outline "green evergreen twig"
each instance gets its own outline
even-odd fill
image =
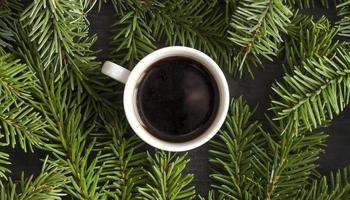
[[[47,125],[42,116],[38,111],[38,103],[33,98],[31,93],[40,90],[37,85],[37,81],[34,75],[27,66],[19,63],[19,61],[9,54],[0,55],[0,138],[2,138],[1,145],[10,145],[14,147],[16,143],[20,143],[23,150],[26,151],[28,146],[33,152],[32,145],[41,145],[44,139],[45,129]]]
[[[243,71],[247,71],[253,76],[251,69],[254,67],[262,65],[262,58],[272,61],[273,57],[277,55],[279,45],[282,41],[281,34],[287,32],[286,27],[290,22],[289,18],[293,13],[285,6],[281,0],[266,0],[257,2],[254,0],[243,0],[239,2],[236,12],[233,15],[231,20],[229,32],[229,39],[239,47],[235,50],[235,54],[233,62],[236,64],[236,70],[242,75]]]
[[[350,192],[350,186],[349,167],[339,170],[335,173],[331,173],[330,176],[324,176],[319,180],[315,180],[308,186],[303,189],[294,199],[303,200],[340,200],[349,198]]]
[[[65,184],[64,168],[55,166],[54,164],[49,164],[46,159],[43,164],[42,170],[36,177],[32,176],[25,178],[23,172],[20,180],[18,182],[11,179],[4,186],[0,187],[0,199],[5,200],[59,200],[65,195],[62,190],[62,186]]]
[[[189,161],[184,157],[187,155],[177,156],[176,154],[161,152],[163,151],[157,151],[154,156],[147,154],[147,168],[145,171],[147,177],[147,181],[144,186],[140,186],[138,189],[139,193],[139,199],[145,199],[151,200],[155,199],[160,200],[177,199],[182,200],[187,199],[191,199],[195,198],[195,190],[194,186],[189,186],[189,185],[193,179],[193,175],[184,173],[184,169]]]
[[[317,128],[323,125],[333,118],[336,115],[340,113],[349,102],[350,98],[349,93],[349,80],[350,55],[339,47],[334,54],[330,57],[323,56],[311,58],[302,63],[302,67],[294,70],[292,75],[288,75],[284,76],[283,81],[276,82],[272,87],[278,97],[273,99],[271,108],[276,114],[275,120],[287,119],[289,124],[286,126],[292,126],[297,127],[301,125],[306,126],[309,130]]]
[[[22,5],[20,1],[16,0],[4,0],[0,2],[0,47],[13,47],[13,42],[15,41],[14,37],[15,35],[14,26],[14,21],[16,21],[22,8]]]
[[[336,7],[338,11],[337,15],[342,18],[342,19],[335,24],[339,27],[339,35],[343,36],[350,37],[350,0],[339,0],[337,5],[336,6]]]
[[[150,27],[147,26],[145,20],[145,16],[142,10],[130,11],[122,15],[118,15],[119,20],[115,22],[112,26],[112,30],[113,36],[111,42],[112,47],[113,45],[113,49],[111,52],[111,58],[120,64],[125,65],[130,68],[133,68],[136,63],[156,48],[154,42],[155,41],[151,33]]]
[[[240,98],[232,102],[225,126],[216,140],[212,142],[213,145],[211,151],[214,159],[210,159],[213,169],[211,176],[214,181],[213,189],[217,191],[216,194],[219,199],[263,199],[267,200],[274,199],[288,199],[297,195],[302,189],[308,185],[317,166],[315,162],[322,151],[321,146],[327,136],[323,133],[311,133],[306,129],[291,129],[285,130],[285,124],[282,122],[278,124],[274,124],[270,119],[272,129],[270,134],[264,131],[259,123],[251,120],[252,114],[245,101]],[[286,130],[286,134],[280,136],[281,132]],[[300,134],[295,134],[295,131],[300,131]]]
[[[161,1],[159,2],[158,7],[154,7],[149,11],[150,19],[149,25],[155,38],[157,38],[159,43],[165,42],[166,45],[180,45],[192,47],[202,51],[209,55],[223,68],[228,70],[231,75],[236,74],[233,64],[232,58],[234,46],[231,43],[227,38],[228,21],[221,20],[232,13],[235,5],[232,1],[225,1],[225,3],[221,3],[209,2],[200,0],[187,2],[188,1],[178,1],[175,3],[171,0]]]
[[[145,183],[145,174],[143,170],[146,160],[146,154],[142,152],[138,152],[140,147],[143,144],[137,136],[132,136],[129,138],[125,138],[120,136],[121,132],[118,131],[117,133],[113,133],[113,138],[107,137],[105,144],[100,144],[98,148],[102,150],[102,155],[100,161],[104,166],[101,175],[101,181],[106,183],[104,191],[108,198],[125,200],[134,199],[138,196],[137,187]],[[113,132],[116,130],[110,130]]]
[[[238,199],[254,199],[258,194],[259,181],[255,182],[254,168],[251,163],[255,153],[251,150],[256,146],[261,146],[263,141],[261,140],[262,136],[260,129],[261,125],[257,122],[252,122],[251,118],[253,114],[248,106],[241,96],[240,98],[231,102],[230,110],[224,126],[221,130],[219,135],[211,143],[211,150],[210,148],[211,157],[209,160],[213,167],[213,171],[210,176],[215,182],[212,186],[214,189],[218,191],[219,199],[231,198]]]
[[[9,165],[12,163],[8,160],[10,160],[9,155],[7,153],[3,152],[0,151],[0,186],[3,187],[2,180],[2,179],[7,180],[8,180],[7,175],[6,173],[10,173],[12,171],[9,169]]]
[[[287,28],[288,34],[283,36],[284,42],[284,47],[282,51],[284,58],[288,65],[288,71],[292,71],[295,67],[300,67],[300,64],[309,59],[316,56],[324,56],[331,57],[335,52],[337,47],[339,47],[342,43],[335,39],[338,32],[337,28],[333,28],[329,20],[323,16],[319,19],[317,21],[313,21],[312,17],[310,16],[296,14],[292,19],[290,24]]]
[[[88,137],[91,134],[95,127],[93,111],[92,107],[84,107],[84,111],[80,106],[80,100],[84,101],[84,97],[79,95],[76,96],[71,93],[70,89],[64,88],[66,89],[60,90],[63,85],[54,84],[58,91],[52,90],[47,102],[44,103],[47,105],[51,105],[51,114],[46,114],[46,120],[49,121],[50,127],[50,141],[45,144],[44,149],[52,152],[53,156],[50,160],[58,160],[59,165],[66,168],[69,173],[67,173],[68,181],[65,185],[65,190],[72,198],[89,200],[96,199],[101,199],[104,195],[102,192],[104,183],[100,184],[100,175],[104,166],[102,165],[97,166],[101,156],[99,152],[95,153],[91,153],[95,145],[95,140]]]
[[[316,132],[312,133],[305,129],[296,129],[293,127],[286,129],[283,121],[275,125],[272,120],[269,119],[273,131],[269,133],[263,131],[265,140],[268,145],[263,148],[257,147],[254,149],[255,157],[253,164],[256,168],[256,178],[258,181],[260,176],[263,186],[262,198],[266,200],[275,199],[287,199],[295,197],[303,187],[307,187],[313,179],[315,175],[319,175],[315,171],[317,166],[316,162],[323,151],[322,147],[327,137],[327,135],[322,132]],[[282,137],[280,133],[284,133]]]
[[[91,52],[91,47],[96,39],[96,36],[88,37],[89,25],[86,16],[91,8],[86,6],[91,6],[91,0],[77,1],[60,1],[58,2],[46,0],[35,0],[23,12],[20,19],[21,23],[20,26],[29,30],[28,39],[36,45],[36,50],[41,61],[41,69],[46,72],[46,77],[56,81],[63,77],[64,75],[73,73],[75,75],[75,79],[71,79],[69,80],[72,87],[76,87],[77,82],[81,81],[86,78],[84,72],[84,67],[88,66],[87,63],[93,62],[94,57]]]

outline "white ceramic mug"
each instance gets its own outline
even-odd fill
[[[150,145],[159,149],[176,152],[179,151],[185,151],[193,149],[202,145],[207,142],[217,133],[224,122],[229,108],[229,90],[227,82],[223,73],[217,64],[208,56],[200,51],[192,48],[179,46],[172,46],[156,50],[145,57],[130,71],[114,63],[107,61],[103,64],[102,73],[116,80],[125,84],[123,99],[124,108],[127,119],[134,132],[144,141]],[[145,129],[142,121],[139,116],[136,104],[137,85],[149,67],[154,63],[165,58],[174,56],[178,56],[190,58],[202,64],[210,72],[217,84],[219,92],[219,104],[217,114],[211,125],[201,134],[197,137],[191,140],[183,142],[171,142],[160,139],[154,136]]]

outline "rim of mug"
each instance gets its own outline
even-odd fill
[[[225,121],[229,106],[229,90],[227,81],[221,69],[209,56],[198,50],[192,48],[180,46],[172,46],[159,49],[149,54],[136,64],[136,65],[132,70],[125,85],[123,98],[124,110],[128,121],[131,127],[138,136],[145,142],[152,146],[163,150],[177,152],[190,150],[198,147],[209,141],[219,130],[224,122]],[[137,111],[136,100],[137,86],[148,68],[154,63],[165,58],[172,57],[174,56],[181,56],[196,60],[205,66],[212,75],[218,86],[220,99],[217,114],[211,125],[201,134],[197,137],[188,141],[182,142],[173,142],[162,140],[154,136],[146,130],[145,126],[139,116]]]

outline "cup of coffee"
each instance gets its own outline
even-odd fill
[[[162,150],[171,151],[186,151],[200,146],[210,140],[219,130],[225,120],[229,106],[229,91],[227,82],[223,73],[217,64],[207,55],[195,49],[186,47],[177,46],[173,46],[156,50],[145,57],[130,71],[114,63],[107,61],[103,64],[102,73],[116,80],[125,84],[123,99],[124,110],[128,121],[131,127],[140,138],[150,145]]]

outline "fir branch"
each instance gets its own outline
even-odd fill
[[[230,21],[232,15],[235,11],[238,5],[239,1],[240,0],[213,0],[209,1],[204,1],[206,4],[208,8],[220,8],[220,13],[224,13],[224,16],[226,24],[228,25]],[[203,2],[200,0],[201,4]]]
[[[77,80],[71,79],[69,84],[74,85],[75,81],[84,80],[84,75],[81,68],[80,63],[88,63],[93,59],[90,48],[96,39],[95,36],[91,37],[88,37],[88,23],[86,16],[91,8],[85,6],[90,6],[90,0],[78,1],[62,1],[36,0],[31,4],[30,4],[22,14],[20,19],[21,23],[21,26],[30,30],[29,37],[30,41],[36,44],[39,57],[42,61],[42,70],[49,73],[46,73],[47,77],[56,81],[66,74],[74,73]]]
[[[74,198],[79,199],[84,199],[88,200],[93,199],[101,199],[104,194],[100,192],[103,190],[103,185],[100,184],[100,175],[104,166],[96,167],[100,159],[100,153],[92,153],[92,150],[95,144],[95,140],[90,141],[88,137],[94,129],[95,125],[95,117],[92,107],[85,106],[83,111],[80,105],[85,99],[84,95],[75,95],[68,87],[57,83],[52,85],[53,88],[47,102],[43,104],[51,107],[51,113],[46,113],[46,119],[49,123],[50,127],[48,129],[50,133],[48,136],[50,140],[45,144],[43,148],[53,153],[54,158],[50,160],[58,160],[60,166],[69,170],[68,177],[68,181],[65,186],[65,191]]]
[[[233,3],[229,1],[224,5],[218,3],[216,4],[201,0],[197,1],[179,1],[175,2],[171,0],[161,1],[158,6],[153,6],[149,12],[150,20],[149,25],[155,38],[161,43],[165,42],[168,45],[180,45],[192,47],[202,51],[210,55],[222,68],[227,69],[229,73],[234,74],[233,63],[232,59],[233,53],[232,49],[234,48],[230,41],[227,38],[227,33],[228,23],[221,19],[224,18],[225,12],[232,12],[232,10],[223,10],[223,6],[227,9],[234,7]]]
[[[153,156],[148,153],[147,158],[147,168],[145,172],[148,178],[146,184],[137,188],[140,194],[139,199],[148,199],[152,200],[155,199],[159,200],[176,199],[191,199],[195,198],[195,188],[189,185],[193,179],[193,174],[183,174],[183,171],[189,161],[184,157],[187,155],[180,156],[176,156],[176,154],[167,153],[159,151]]]
[[[309,130],[317,128],[333,118],[333,116],[339,114],[349,102],[350,97],[349,94],[349,80],[350,54],[339,48],[333,56],[329,58],[325,56],[317,58],[312,58],[304,62],[301,68],[295,69],[291,75],[285,75],[282,81],[276,82],[272,87],[278,97],[272,99],[272,105],[270,109],[274,111],[276,114],[275,120],[287,119],[289,126],[299,127],[300,126],[306,126]]]
[[[87,104],[82,111],[81,103],[86,101],[87,97],[86,93],[83,94],[72,91],[67,81],[59,81],[55,84],[52,79],[49,85],[44,86],[50,92],[40,99],[42,104],[41,110],[48,125],[46,129],[45,137],[46,141],[39,147],[52,153],[51,163],[54,160],[58,162],[57,166],[70,172],[66,174],[67,182],[64,187],[64,191],[71,195],[74,199],[99,199],[104,195],[100,192],[103,188],[103,184],[100,185],[99,178],[102,168],[95,166],[99,159],[99,154],[91,153],[92,149],[94,145],[94,141],[91,142],[87,137],[95,127],[95,114],[91,104]]]
[[[2,179],[7,180],[8,180],[6,173],[10,173],[11,171],[7,166],[11,164],[9,157],[9,155],[7,153],[3,152],[0,151],[0,186],[3,187],[2,180]]]
[[[36,94],[36,98],[42,103],[43,107],[41,110],[43,114],[50,116],[56,108],[52,107],[54,105],[65,107],[63,102],[61,102],[62,98],[68,98],[60,96],[70,94],[69,98],[82,100],[78,103],[82,110],[94,108],[95,115],[101,118],[110,118],[110,112],[116,110],[116,105],[111,103],[108,99],[111,99],[115,102],[116,97],[120,96],[120,91],[115,90],[115,84],[99,73],[100,69],[100,63],[95,60],[95,52],[90,49],[93,44],[94,44],[96,37],[89,37],[88,34],[79,36],[81,42],[84,47],[79,50],[82,56],[74,57],[71,63],[65,63],[65,68],[74,65],[79,66],[84,78],[80,81],[74,73],[65,74],[55,83],[52,71],[44,69],[43,61],[40,57],[40,53],[38,44],[31,42],[30,32],[27,27],[25,29],[21,23],[16,23],[16,41],[18,46],[14,51],[15,55],[25,61],[32,71],[36,72],[36,76],[39,81],[38,85],[40,85],[43,89],[43,93],[40,94]],[[81,6],[81,9],[87,8],[92,1],[77,1],[76,4]],[[46,117],[51,124],[55,124],[51,119],[56,119],[57,115],[52,118]],[[55,138],[55,136],[50,135],[49,139]],[[84,21],[86,27],[88,26],[88,22]],[[80,19],[76,17],[75,21],[79,21]],[[72,27],[67,27],[74,29],[74,24]],[[79,17],[79,15],[74,16]],[[86,34],[88,29],[86,29]],[[62,93],[61,91],[66,91]]]
[[[146,160],[146,155],[142,152],[137,152],[137,151],[143,143],[141,141],[137,136],[132,136],[129,138],[119,137],[120,133],[114,133],[112,138],[105,144],[101,145],[103,155],[100,160],[104,167],[101,174],[101,182],[107,182],[104,192],[108,198],[126,200],[135,199],[138,193],[137,191],[137,187],[145,183],[145,174],[143,170],[142,170]]]
[[[60,200],[62,196],[65,196],[61,188],[65,184],[65,180],[64,173],[61,168],[55,166],[47,163],[47,160],[45,160],[41,172],[35,179],[33,175],[25,179],[23,172],[22,174],[20,182],[16,183],[10,179],[5,186],[0,188],[0,199],[7,200],[7,199],[16,200]]]
[[[21,24],[17,24],[16,29],[16,40],[18,47],[13,52],[17,57],[24,61],[27,65],[35,74],[39,81],[38,85],[42,88],[42,93],[36,95],[37,99],[45,105],[51,97],[51,101],[55,101],[56,96],[54,95],[50,96],[55,84],[60,85],[61,89],[71,90],[71,95],[78,94],[82,95],[85,100],[82,103],[81,107],[89,106],[93,106],[99,117],[106,118],[110,112],[116,110],[116,106],[115,102],[121,94],[121,91],[116,89],[117,87],[115,83],[108,80],[106,76],[102,76],[99,71],[100,63],[95,61],[95,60],[91,58],[90,52],[92,54],[97,53],[87,49],[84,51],[89,52],[86,56],[92,59],[88,63],[84,63],[78,60],[76,61],[84,73],[85,80],[77,81],[74,74],[67,74],[61,77],[61,80],[57,81],[57,83],[53,82],[52,73],[48,70],[43,70],[42,60],[40,58],[37,45],[30,41],[28,30],[24,29]],[[41,112],[52,112],[48,106],[46,111],[45,109]],[[110,103],[110,99],[113,99],[114,104]]]
[[[11,145],[13,148],[18,141],[24,151],[27,151],[27,145],[32,152],[33,150],[33,145],[41,146],[45,140],[46,140],[44,136],[47,125],[43,120],[41,114],[35,111],[34,108],[27,104],[23,101],[17,100],[13,100],[2,97],[0,100],[0,138],[3,138],[0,144],[3,145]]]
[[[304,200],[337,200],[348,199],[348,198],[350,194],[350,186],[349,167],[347,167],[342,170],[338,170],[336,174],[330,173],[332,174],[328,177],[324,176],[319,180],[314,180],[311,185],[306,187],[293,199]]]
[[[278,49],[278,45],[282,42],[281,33],[286,32],[286,27],[290,21],[289,18],[292,14],[290,10],[285,6],[281,0],[263,0],[259,1],[251,0],[243,0],[239,2],[236,12],[233,15],[230,25],[229,34],[229,39],[238,46],[237,50],[235,52],[235,56],[233,61],[235,64],[235,71],[239,72],[241,76],[245,70],[253,76],[251,69],[262,64],[262,58],[263,58],[273,61],[272,57],[277,55]]]
[[[218,191],[220,200],[228,198],[233,199],[254,199],[258,194],[258,183],[253,181],[254,180],[254,170],[251,161],[254,156],[252,149],[256,146],[261,146],[262,143],[261,138],[260,123],[251,121],[251,119],[253,114],[248,106],[241,96],[240,98],[233,101],[231,103],[230,109],[224,127],[221,129],[220,134],[215,140],[211,141],[211,158],[209,160],[213,167],[213,171],[210,176],[215,181],[212,187]]]
[[[118,15],[118,19],[112,26],[112,30],[113,36],[111,42],[113,49],[111,52],[111,57],[118,63],[122,65],[126,65],[126,67],[133,68],[136,63],[141,59],[151,52],[156,48],[154,42],[155,41],[151,33],[151,29],[147,25],[144,18],[145,18],[143,11],[132,10],[123,15]]]
[[[36,88],[38,84],[37,85],[37,80],[34,73],[25,65],[20,63],[19,59],[15,59],[13,55],[9,54],[1,54],[0,57],[0,96],[6,96],[13,99],[19,98],[20,99],[28,100],[33,99],[31,95],[32,91],[40,88]]]
[[[22,9],[22,5],[20,1],[16,0],[4,0],[0,2],[0,47],[13,47],[14,37],[15,33],[14,28],[13,26],[19,15],[19,13]]]
[[[228,25],[229,23],[232,15],[236,10],[239,3],[239,0],[224,0],[225,14],[225,21]],[[220,2],[218,3],[222,2],[222,0],[217,0]]]
[[[41,90],[37,85],[37,81],[32,71],[25,65],[21,64],[10,54],[0,55],[0,125],[0,138],[2,138],[1,145],[11,145],[13,148],[18,141],[25,152],[28,145],[30,150],[33,150],[31,145],[41,145],[45,139],[44,137],[46,124],[38,110],[38,103],[33,98],[31,93],[35,91],[37,92]]]
[[[96,38],[87,36],[87,21],[81,19],[81,13],[72,14],[72,16],[66,20],[74,20],[73,24],[67,24],[61,25],[66,29],[72,30],[71,35],[73,42],[67,38],[68,42],[62,49],[73,59],[67,59],[56,55],[57,62],[61,62],[65,68],[72,66],[79,67],[82,76],[75,73],[62,73],[56,81],[52,76],[57,75],[45,68],[46,57],[42,58],[40,47],[41,44],[31,42],[33,29],[29,33],[27,29],[32,27],[31,23],[26,24],[26,28],[20,25],[17,28],[18,55],[36,72],[42,86],[44,93],[36,96],[41,102],[42,107],[41,110],[45,118],[49,125],[47,129],[47,139],[49,139],[42,148],[53,153],[53,159],[58,160],[61,167],[67,169],[71,173],[67,173],[68,181],[63,189],[73,198],[80,199],[101,199],[105,198],[104,189],[104,183],[100,182],[100,176],[103,168],[98,165],[100,158],[100,154],[95,152],[91,152],[95,147],[95,141],[89,144],[90,140],[89,136],[96,126],[100,121],[99,117],[103,119],[108,117],[104,115],[107,110],[111,111],[110,103],[100,96],[101,87],[105,78],[101,80],[99,76],[94,75],[92,80],[89,75],[95,74],[98,69],[100,63],[94,61],[94,52],[90,48]],[[79,11],[85,10],[88,1],[74,1],[72,5],[65,4],[68,2],[60,2],[62,11],[66,12]],[[77,35],[74,33],[80,26],[85,34]],[[34,5],[39,6],[42,2],[34,2],[31,8],[38,9]],[[21,23],[30,22],[31,17],[24,19]],[[46,8],[38,11],[39,13],[48,12]],[[48,63],[48,67],[54,67],[55,63]],[[72,48],[72,52],[67,52],[65,48]],[[60,41],[62,45],[67,41]],[[51,10],[49,14],[55,13]],[[46,37],[47,33],[42,35]],[[73,6],[72,10],[69,6]],[[72,53],[80,53],[74,55]],[[102,92],[106,92],[105,88]]]
[[[68,182],[65,186],[65,190],[71,197],[75,199],[94,200],[104,199],[104,193],[101,193],[104,187],[104,184],[100,182],[100,176],[104,166],[98,164],[99,160],[101,156],[99,152],[97,155],[92,154],[91,152],[95,144],[94,140],[88,145],[86,145],[86,138],[85,140],[79,137],[74,140],[77,142],[72,144],[67,155],[69,160],[65,161],[59,156],[56,157],[61,160],[62,166],[66,166],[69,167]],[[80,142],[82,144],[77,144]]]
[[[272,132],[268,133],[263,130],[257,122],[251,121],[252,114],[244,100],[240,99],[234,100],[231,105],[225,126],[217,139],[212,142],[214,144],[212,154],[216,158],[211,160],[214,170],[211,176],[215,182],[213,186],[217,192],[216,197],[220,199],[263,199],[267,200],[274,199],[288,199],[297,195],[304,186],[309,184],[310,178],[317,166],[315,162],[322,151],[321,146],[327,136],[323,133],[310,133],[306,128],[297,130],[290,128],[285,130],[284,120],[275,125],[270,119]],[[287,133],[280,137],[282,131]],[[298,130],[301,134],[294,134]]]
[[[215,41],[219,36],[223,40],[227,25],[224,21],[220,20],[223,16],[217,7],[208,7],[208,3],[202,0],[189,2],[183,1],[179,1],[175,3],[171,0],[167,0],[162,2],[158,7],[154,7],[149,14],[151,16],[150,25],[154,37],[160,41],[165,40],[167,45],[185,45],[198,48],[211,53],[216,57],[216,52],[213,51],[213,45],[219,41]]]
[[[107,199],[119,199],[124,200],[137,198],[137,188],[139,185],[144,183],[145,174],[143,170],[146,160],[146,156],[144,152],[140,152],[139,149],[144,143],[135,135],[129,137],[124,134],[128,132],[128,125],[124,115],[119,117],[120,113],[112,113],[118,117],[103,123],[103,131],[95,133],[91,136],[98,138],[97,143],[94,148],[94,151],[99,152],[103,152],[98,164],[104,166],[101,173],[100,178],[101,182],[106,183],[103,191]]]
[[[135,136],[127,139],[123,138],[118,140],[114,140],[113,143],[106,147],[102,159],[100,160],[104,162],[104,168],[101,175],[102,176],[101,181],[108,181],[104,191],[108,197],[115,199],[134,199],[137,195],[137,187],[144,182],[144,177],[145,175],[142,169],[145,159],[145,154],[135,152],[140,145],[140,140]]]
[[[311,133],[306,129],[295,129],[293,127],[286,130],[282,120],[279,124],[275,124],[270,120],[271,125],[274,130],[272,134],[264,132],[264,138],[267,144],[264,148],[256,147],[254,149],[255,158],[252,162],[256,170],[256,178],[252,180],[260,180],[262,186],[261,198],[266,200],[277,199],[288,199],[296,196],[305,185],[309,185],[312,176],[317,166],[315,163],[319,158],[319,154],[324,151],[321,148],[327,136],[321,132]],[[279,137],[283,131],[287,132],[283,136]],[[296,134],[297,130],[300,134]]]
[[[329,20],[323,16],[318,20],[315,23],[310,16],[296,14],[292,19],[291,24],[287,28],[288,34],[284,36],[284,48],[282,49],[282,53],[287,63],[289,68],[293,69],[308,59],[317,56],[323,56],[332,57],[336,50],[341,44],[339,41],[335,40],[335,36],[337,35],[337,29],[333,28]]]
[[[341,16],[341,20],[336,23],[336,24],[339,29],[339,35],[343,36],[350,37],[350,0],[339,0],[336,6],[337,10],[338,10],[337,14],[340,18]]]

